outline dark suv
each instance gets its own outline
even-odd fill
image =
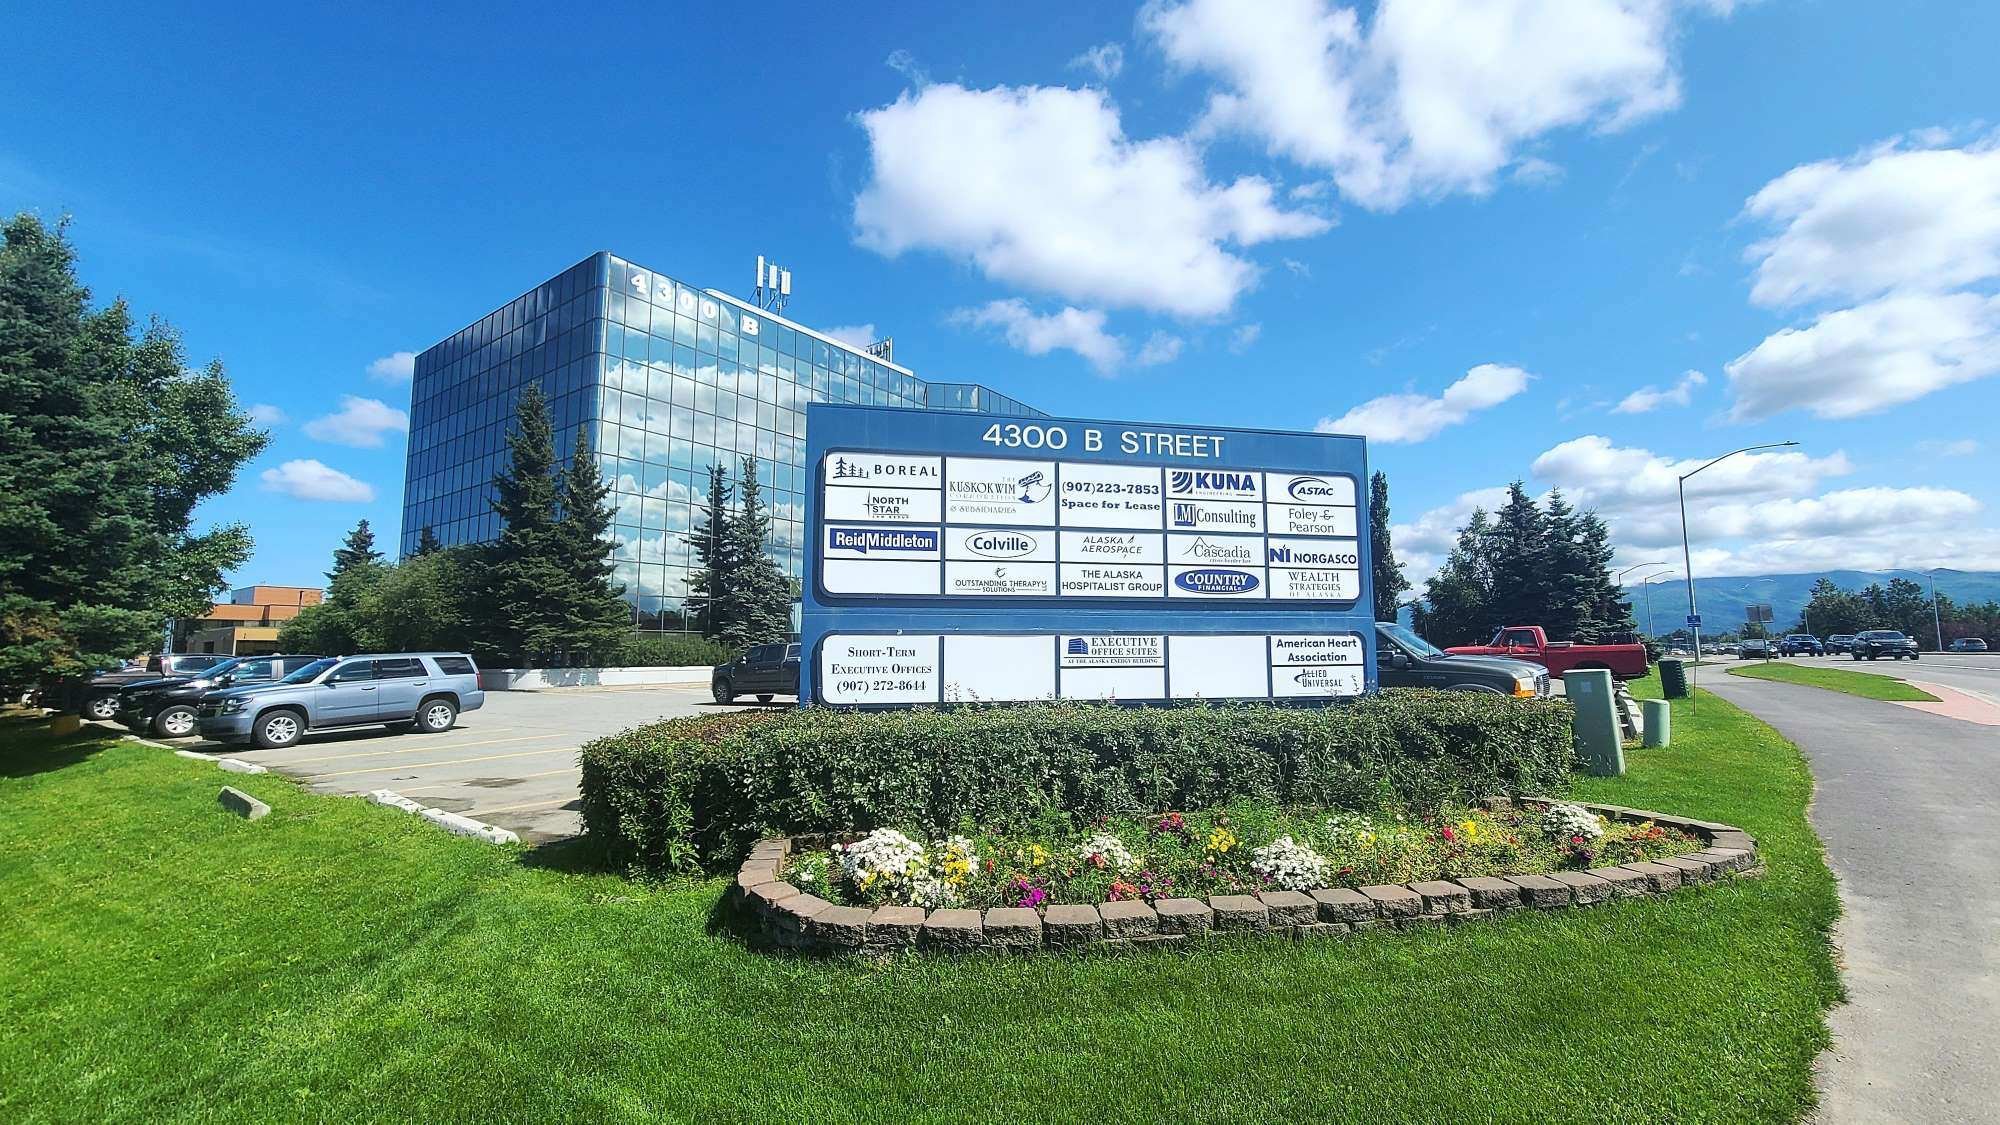
[[[753,695],[761,702],[770,702],[775,695],[798,696],[800,674],[800,646],[796,644],[768,644],[753,646],[735,661],[714,668],[712,679],[712,695],[716,702],[729,705],[740,695]]]
[[[133,731],[174,738],[195,734],[198,702],[208,691],[272,683],[322,658],[314,655],[243,656],[213,667],[196,676],[135,683],[120,691],[119,721]]]
[[[1882,658],[1919,660],[1919,646],[1915,640],[1895,630],[1870,630],[1859,633],[1850,652],[1855,660],[1874,660]]]
[[[118,715],[121,689],[136,683],[196,675],[232,659],[226,655],[202,654],[153,654],[142,668],[122,669],[101,674],[93,678],[84,690],[77,710],[83,718],[99,721],[110,721]]]
[[[1800,633],[1787,635],[1779,642],[1777,649],[1780,656],[1808,655],[1819,656],[1826,654],[1821,642],[1813,635]]]

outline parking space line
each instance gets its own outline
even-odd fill
[[[554,749],[523,751],[461,759],[453,759],[411,764],[400,764],[314,775],[314,780],[323,780],[381,772],[390,772],[469,764],[479,762],[560,753],[576,753],[581,749],[575,746]]]
[[[558,769],[525,774],[509,774],[509,780],[522,781],[568,773],[578,773],[577,767],[571,766]],[[403,788],[396,790],[404,795],[438,789],[446,789],[464,786],[469,783],[463,781],[446,782]]]
[[[574,796],[553,799],[504,807],[475,809],[462,814],[471,818],[477,819],[501,813],[514,812],[550,807],[559,807],[576,800]]]
[[[428,741],[416,746],[404,745],[401,749],[362,750],[304,758],[286,758],[271,764],[303,764],[357,757],[430,751],[466,749],[552,737],[548,734],[533,734],[508,738],[446,744]]]

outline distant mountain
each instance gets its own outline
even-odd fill
[[[1906,573],[1842,570],[1829,572],[1739,577],[1697,578],[1694,587],[1706,634],[1738,631],[1745,619],[1745,608],[1753,603],[1773,606],[1772,629],[1781,633],[1795,626],[1817,580],[1825,576],[1845,590],[1857,590],[1900,577],[1916,582],[1928,592],[1929,580]],[[1641,631],[1667,633],[1680,627],[1688,611],[1685,581],[1654,581],[1649,594],[1634,583],[1625,588]],[[1937,591],[1959,604],[2000,599],[2000,572],[1941,570],[1936,572]],[[1647,597],[1651,596],[1652,624],[1648,626]]]

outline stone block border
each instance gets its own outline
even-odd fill
[[[1423,881],[1408,884],[1159,900],[1049,905],[1040,910],[1017,908],[923,910],[906,906],[842,907],[801,891],[778,874],[795,841],[780,836],[757,842],[740,868],[729,894],[751,923],[754,945],[827,954],[880,954],[909,949],[1000,953],[1068,949],[1172,946],[1246,935],[1288,935],[1302,940],[1393,928],[1405,930],[1472,923],[1514,910],[1590,907],[1621,897],[1663,894],[1693,884],[1762,870],[1753,838],[1735,826],[1610,805],[1582,804],[1583,808],[1618,821],[1660,823],[1707,841],[1707,848],[1662,860],[1580,871]],[[1487,806],[1541,808],[1556,802],[1547,798],[1493,798]]]

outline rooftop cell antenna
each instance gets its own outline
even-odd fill
[[[792,275],[790,270],[780,267],[760,254],[756,257],[757,269],[756,285],[753,294],[753,303],[762,309],[774,312],[783,312],[787,305],[792,291]]]

